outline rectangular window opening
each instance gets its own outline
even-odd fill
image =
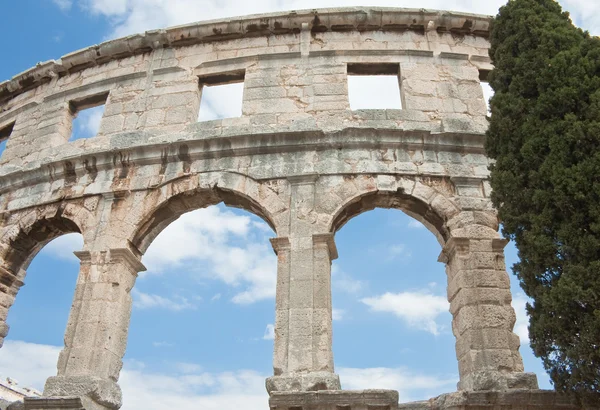
[[[91,138],[98,134],[109,92],[103,93],[70,101],[69,105],[70,111],[73,116],[72,129],[71,136],[68,141]]]
[[[6,147],[7,142],[13,130],[15,123],[16,122],[13,122],[1,128],[0,129],[0,159]]]
[[[239,117],[242,117],[242,109],[244,85],[245,71],[237,71],[233,72],[216,74],[217,75],[201,76],[199,79],[200,92],[201,96],[198,119],[199,122]]]
[[[402,109],[402,99],[400,87],[399,64],[390,63],[374,64],[351,63],[347,65],[348,81],[348,93],[351,110],[372,109]]]
[[[491,113],[489,101],[492,96],[493,96],[494,92],[490,85],[488,81],[488,76],[491,71],[485,70],[479,70],[479,76],[484,98],[486,104],[488,117]]]

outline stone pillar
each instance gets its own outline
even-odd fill
[[[334,373],[332,347],[331,268],[331,261],[338,257],[332,233],[314,233],[316,224],[313,215],[315,176],[291,179],[292,189],[289,238],[273,238],[272,243],[278,256],[278,267],[274,356],[274,376],[266,380],[268,393],[275,391],[308,391],[340,389],[339,377]]]
[[[122,364],[122,358],[125,352],[132,302],[130,292],[134,284],[138,272],[145,270],[137,255],[129,249],[122,248],[103,251],[88,251],[74,252],[81,259],[81,266],[72,307],[65,335],[65,346],[60,354],[58,362],[58,375],[47,380],[44,391],[45,398],[60,397],[80,397],[86,410],[118,409],[121,405],[121,390],[117,383]]]
[[[20,288],[23,284],[22,280],[25,276],[25,271],[20,271],[18,275],[13,274],[12,272],[0,265],[0,347],[3,347],[4,338],[8,335],[9,327],[6,322],[8,313],[10,308],[14,302],[16,296]]]
[[[520,344],[519,337],[512,332],[516,318],[511,303],[510,281],[505,268],[503,249],[508,241],[499,238],[487,239],[455,238],[447,242],[440,256],[440,262],[447,263],[448,287],[448,297],[453,318],[452,326],[456,341],[456,351],[459,364],[460,379],[457,389],[474,391],[483,390],[538,389],[536,374],[532,373],[525,373],[519,349]]]

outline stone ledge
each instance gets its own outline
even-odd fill
[[[398,404],[398,392],[393,390],[333,391],[301,392],[272,392],[269,402],[270,410],[598,410],[600,407],[588,407],[579,405],[576,399],[554,391],[542,390],[525,390],[462,392],[449,393],[424,401]]]
[[[396,410],[398,405],[398,392],[393,390],[364,390],[360,391],[342,390],[335,391],[297,392],[273,392],[269,400],[269,405],[271,410]]]
[[[423,409],[436,410],[526,410],[597,410],[599,407],[583,407],[578,404],[576,398],[548,390],[529,390],[525,389],[521,390],[516,389],[507,391],[496,391],[460,392],[445,394],[433,399],[429,400],[429,407]],[[411,407],[404,407],[400,406],[399,409],[411,409]]]
[[[338,375],[330,372],[310,372],[312,373],[273,376],[266,379],[266,388],[270,395],[279,392],[308,392],[341,391],[340,379]]]
[[[45,182],[50,178],[47,169],[53,169],[52,177],[56,180],[64,177],[66,171],[64,165],[64,161],[72,161],[76,175],[81,176],[86,174],[85,161],[91,160],[99,172],[114,167],[113,156],[118,155],[129,158],[134,164],[159,164],[163,159],[163,151],[169,153],[169,158],[176,158],[179,145],[186,145],[192,161],[209,158],[285,152],[347,148],[353,149],[390,148],[402,148],[416,150],[426,149],[430,150],[477,154],[485,154],[483,145],[484,135],[479,133],[436,133],[424,130],[411,130],[358,127],[345,128],[329,132],[316,128],[308,128],[301,130],[295,130],[285,126],[263,129],[254,126],[249,132],[248,127],[231,127],[229,136],[213,136],[204,138],[201,130],[178,133],[157,135],[151,132],[130,132],[105,137],[105,147],[97,147],[98,140],[91,141],[89,150],[85,140],[77,146],[66,144],[55,149],[42,160],[32,162],[23,167],[10,167],[8,163],[3,164],[0,170],[0,194],[23,187]]]

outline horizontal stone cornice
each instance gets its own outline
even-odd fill
[[[321,234],[313,234],[313,245],[317,245],[321,244],[327,247],[331,260],[334,260],[338,258],[338,253],[334,238],[334,233],[325,233]]]
[[[3,167],[8,173],[0,176],[0,195],[21,188],[64,178],[66,173],[65,164],[69,160],[69,171],[81,176],[86,174],[86,164],[94,163],[97,172],[113,169],[121,163],[115,160],[115,156],[128,159],[137,166],[159,164],[163,162],[165,150],[176,162],[178,146],[186,145],[189,161],[229,157],[292,152],[321,151],[331,149],[388,149],[429,150],[439,152],[455,152],[485,155],[483,134],[433,133],[426,131],[411,131],[390,129],[352,128],[331,132],[315,129],[303,131],[296,131],[274,128],[272,132],[255,133],[243,133],[244,128],[240,127],[239,132],[229,136],[202,138],[202,132],[157,136],[148,132],[126,133],[109,137],[109,147],[76,153],[62,154],[61,147],[57,147],[55,154],[47,156],[53,161],[31,163],[23,169],[11,169],[7,166]]]
[[[112,263],[124,263],[133,270],[136,274],[139,272],[146,271],[146,268],[140,260],[139,255],[137,255],[131,250],[127,248],[115,248],[105,251],[75,251],[74,253],[84,265]]]

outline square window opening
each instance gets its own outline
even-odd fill
[[[201,94],[198,118],[198,122],[240,117],[242,116],[242,109],[245,71],[241,71],[201,77],[200,78],[200,94]]]
[[[71,137],[70,136],[69,141],[94,137],[98,134],[103,116],[106,102],[108,98],[108,92],[72,101],[69,104],[71,113],[73,117]]]
[[[370,109],[401,109],[403,108],[399,76],[399,64],[348,64],[347,70],[348,74],[348,93],[350,106],[351,110]]]
[[[13,130],[15,123],[16,122],[13,122],[1,128],[0,129],[0,159],[6,147],[7,142]]]

